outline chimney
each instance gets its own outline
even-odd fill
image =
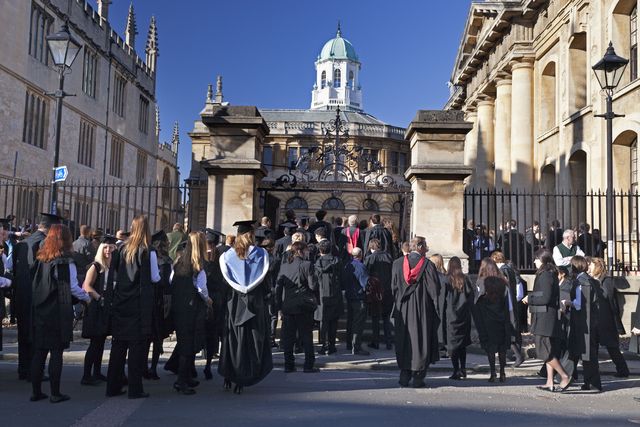
[[[109,17],[109,6],[112,2],[112,0],[97,0],[98,8],[98,13],[100,17],[106,21],[108,21]]]

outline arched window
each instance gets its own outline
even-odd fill
[[[588,77],[587,54],[587,41],[586,33],[577,33],[574,37],[569,46],[570,65],[570,99],[572,112],[582,109],[587,105],[587,83]]]
[[[333,86],[336,88],[337,88],[341,87],[341,70],[339,69],[334,70]]]
[[[286,209],[300,210],[304,210],[308,209],[308,205],[306,200],[298,196],[295,196],[286,201],[286,206],[285,204]]]
[[[544,69],[541,76],[541,94],[540,98],[541,102],[540,107],[540,131],[545,132],[556,126],[556,62],[549,62]]]
[[[611,38],[617,54],[623,57],[628,57],[629,63],[621,82],[621,86],[638,78],[637,19],[637,0],[619,0],[614,7],[612,17]]]
[[[326,86],[326,71],[322,71],[321,76],[321,89],[324,89]]]
[[[377,202],[374,199],[370,198],[366,198],[363,202],[363,209],[367,211],[378,212],[379,210],[379,206]]]
[[[322,205],[322,209],[327,210],[345,210],[345,206],[343,201],[342,200],[335,197],[332,197],[325,200]]]
[[[349,87],[354,88],[355,86],[354,77],[354,73],[353,71],[349,71]]]

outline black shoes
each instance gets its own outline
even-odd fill
[[[460,372],[459,371],[455,371],[449,378],[449,379],[454,380],[461,380],[463,378]]]
[[[50,400],[51,403],[58,403],[70,400],[70,396],[62,394],[58,395],[52,395],[49,400]]]
[[[491,372],[490,376],[488,380],[488,382],[493,383],[496,381],[496,374],[495,372]]]
[[[94,378],[100,381],[105,382],[107,381],[107,377],[104,375],[100,373],[96,374],[94,374],[93,377]]]
[[[83,377],[81,380],[81,385],[92,386],[96,386],[102,383],[101,382],[99,379],[98,379],[94,377]]]
[[[243,386],[239,385],[236,385],[233,391],[234,394],[238,394],[238,395],[243,393]]]
[[[369,356],[370,354],[371,353],[367,351],[362,349],[354,349],[352,352],[353,355]]]
[[[224,390],[230,390],[232,385],[231,381],[229,379],[225,379],[223,383],[223,386]]]
[[[46,399],[47,397],[48,399],[48,395],[45,395],[47,394],[41,392],[41,393],[36,394],[31,396],[30,399],[31,402],[34,402]]]
[[[196,393],[196,391],[192,388],[187,385],[183,384],[180,384],[176,381],[173,385],[174,390],[179,393],[185,395],[192,395]]]
[[[319,355],[327,355],[327,351],[326,348],[322,347],[317,351],[318,356]]]
[[[628,371],[626,372],[617,372],[616,374],[612,375],[617,378],[628,378],[630,374]]]
[[[426,385],[425,381],[421,379],[414,379],[412,384],[413,388],[424,388]]]
[[[213,376],[212,377],[212,373],[210,367],[205,367],[204,371],[203,371],[205,379],[206,380],[211,380]]]
[[[112,392],[108,392],[106,393],[106,397],[114,397],[124,395],[126,392],[126,390],[118,390],[120,391]]]
[[[505,372],[500,372],[499,381],[502,383],[506,381],[506,377]]]
[[[467,375],[466,368],[461,368],[460,373],[461,378],[463,378],[463,379],[467,378]]]
[[[320,372],[320,369],[316,367],[312,367],[314,368],[306,368],[302,371],[305,373],[316,373]]]
[[[147,398],[151,395],[149,393],[143,392],[138,394],[133,395],[129,395],[128,398],[130,399],[134,399]]]
[[[285,367],[284,370],[285,373],[290,373],[295,372],[298,370],[294,367]]]

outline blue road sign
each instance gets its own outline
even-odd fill
[[[55,167],[54,178],[54,182],[62,182],[66,180],[68,176],[68,168],[65,166],[61,166],[56,168]]]

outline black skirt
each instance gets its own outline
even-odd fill
[[[545,362],[547,362],[555,358],[560,358],[561,352],[561,340],[557,338],[538,335],[535,335],[535,344],[536,348],[537,358]]]

